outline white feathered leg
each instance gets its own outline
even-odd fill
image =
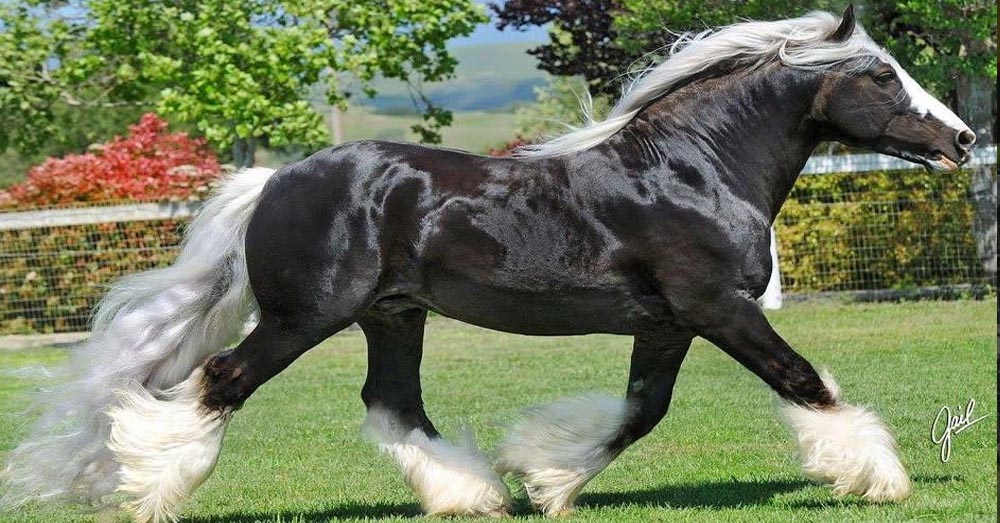
[[[112,424],[108,446],[120,466],[118,491],[129,495],[126,507],[139,523],[159,523],[177,521],[176,511],[180,503],[208,478],[216,465],[229,416],[207,411],[201,405],[203,373],[200,368],[195,370],[187,380],[164,392],[161,399],[155,398],[139,384],[117,392],[120,402],[108,412]]]
[[[471,434],[466,431],[459,445],[454,445],[442,438],[428,438],[426,434],[418,429],[408,430],[402,426],[391,412],[374,406],[369,411],[363,426],[365,434],[396,460],[408,485],[415,491],[425,512],[430,515],[452,515],[501,516],[506,515],[511,497],[506,486],[493,470],[487,459],[477,448]]]
[[[501,473],[512,473],[524,483],[526,491],[533,504],[549,516],[556,516],[569,511],[582,488],[615,458],[605,448],[625,422],[629,410],[624,400],[604,395],[593,394],[577,398],[564,399],[548,404],[533,407],[525,411],[523,419],[513,426],[500,448],[497,467]]]
[[[783,406],[783,414],[796,434],[799,455],[806,475],[811,479],[831,484],[835,495],[856,494],[877,502],[902,500],[909,495],[912,485],[898,456],[894,439],[877,415],[865,409],[840,402],[840,388],[829,374],[824,373],[821,378],[837,402],[835,407],[821,410],[787,403]]]

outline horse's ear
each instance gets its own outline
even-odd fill
[[[830,40],[836,42],[843,42],[850,38],[855,29],[856,21],[853,4],[849,4],[843,15],[841,24],[834,33],[830,36]]]

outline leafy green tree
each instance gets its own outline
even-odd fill
[[[98,107],[151,103],[163,114],[193,125],[218,147],[231,148],[236,165],[250,165],[256,145],[320,144],[328,141],[322,118],[307,100],[311,86],[324,84],[327,103],[344,106],[352,91],[374,96],[373,81],[377,75],[409,81],[425,121],[414,128],[425,141],[437,141],[440,128],[450,123],[451,113],[433,105],[419,90],[420,83],[449,78],[457,63],[445,48],[448,39],[469,33],[486,18],[480,7],[468,0],[93,0],[73,3],[28,0],[4,3],[0,11],[0,145],[35,150],[57,133],[55,114],[59,106]]]
[[[538,59],[538,68],[557,76],[577,76],[585,79],[589,92],[599,96],[613,96],[621,91],[617,83],[611,80],[617,77],[624,64],[630,63],[638,57],[633,51],[626,50],[618,41],[619,34],[614,25],[614,13],[621,8],[617,0],[507,0],[503,2],[490,2],[490,8],[495,12],[498,29],[512,28],[516,30],[522,30],[532,26],[548,26],[552,41],[527,51]]]

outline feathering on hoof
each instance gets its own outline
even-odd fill
[[[835,495],[855,494],[876,502],[898,501],[908,497],[912,485],[898,455],[894,438],[877,415],[866,409],[840,402],[840,388],[829,374],[824,373],[821,378],[838,403],[833,407],[821,410],[787,403],[783,406],[783,413],[796,435],[799,456],[802,461],[805,474],[812,479],[832,485]]]
[[[615,458],[606,449],[606,445],[618,432],[629,412],[626,401],[601,394],[591,394],[580,397],[565,399],[527,409],[522,419],[514,425],[500,447],[497,468],[502,473],[511,473],[521,480],[532,503],[549,516],[556,516],[571,510],[574,501],[584,486]]]

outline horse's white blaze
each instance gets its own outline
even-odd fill
[[[895,59],[886,55],[890,64],[894,69],[904,88],[910,100],[912,110],[921,116],[929,114],[955,130],[956,135],[962,131],[971,130],[954,112],[930,94],[911,77],[900,65]]]
[[[783,408],[784,415],[795,432],[800,456],[806,475],[812,479],[831,484],[836,495],[856,494],[877,502],[899,500],[908,496],[912,487],[908,476],[898,457],[894,439],[877,415],[865,409],[839,402],[839,387],[828,373],[821,378],[837,400],[837,406],[827,409],[819,410],[787,403]]]
[[[116,392],[120,402],[107,412],[112,424],[108,446],[120,467],[118,491],[130,496],[126,507],[140,523],[157,523],[175,521],[177,506],[210,476],[217,462],[228,420],[226,416],[208,411],[201,406],[203,372],[197,368],[188,379],[165,392],[162,399],[155,398],[139,384]]]
[[[379,445],[380,449],[392,456],[398,464],[408,485],[415,491],[425,511],[431,515],[479,515],[500,516],[505,514],[510,501],[510,495],[506,486],[495,472],[486,457],[477,449],[471,432],[464,432],[460,445],[454,445],[442,438],[429,438],[420,430],[407,431],[393,414],[376,406],[370,410],[363,426],[365,434]]]
[[[512,473],[521,479],[532,502],[547,515],[554,516],[569,510],[582,488],[615,458],[606,450],[606,446],[621,428],[629,413],[627,403],[620,399],[595,394],[576,398],[565,399],[527,409],[523,419],[513,426],[500,448],[497,467],[503,473]]]

